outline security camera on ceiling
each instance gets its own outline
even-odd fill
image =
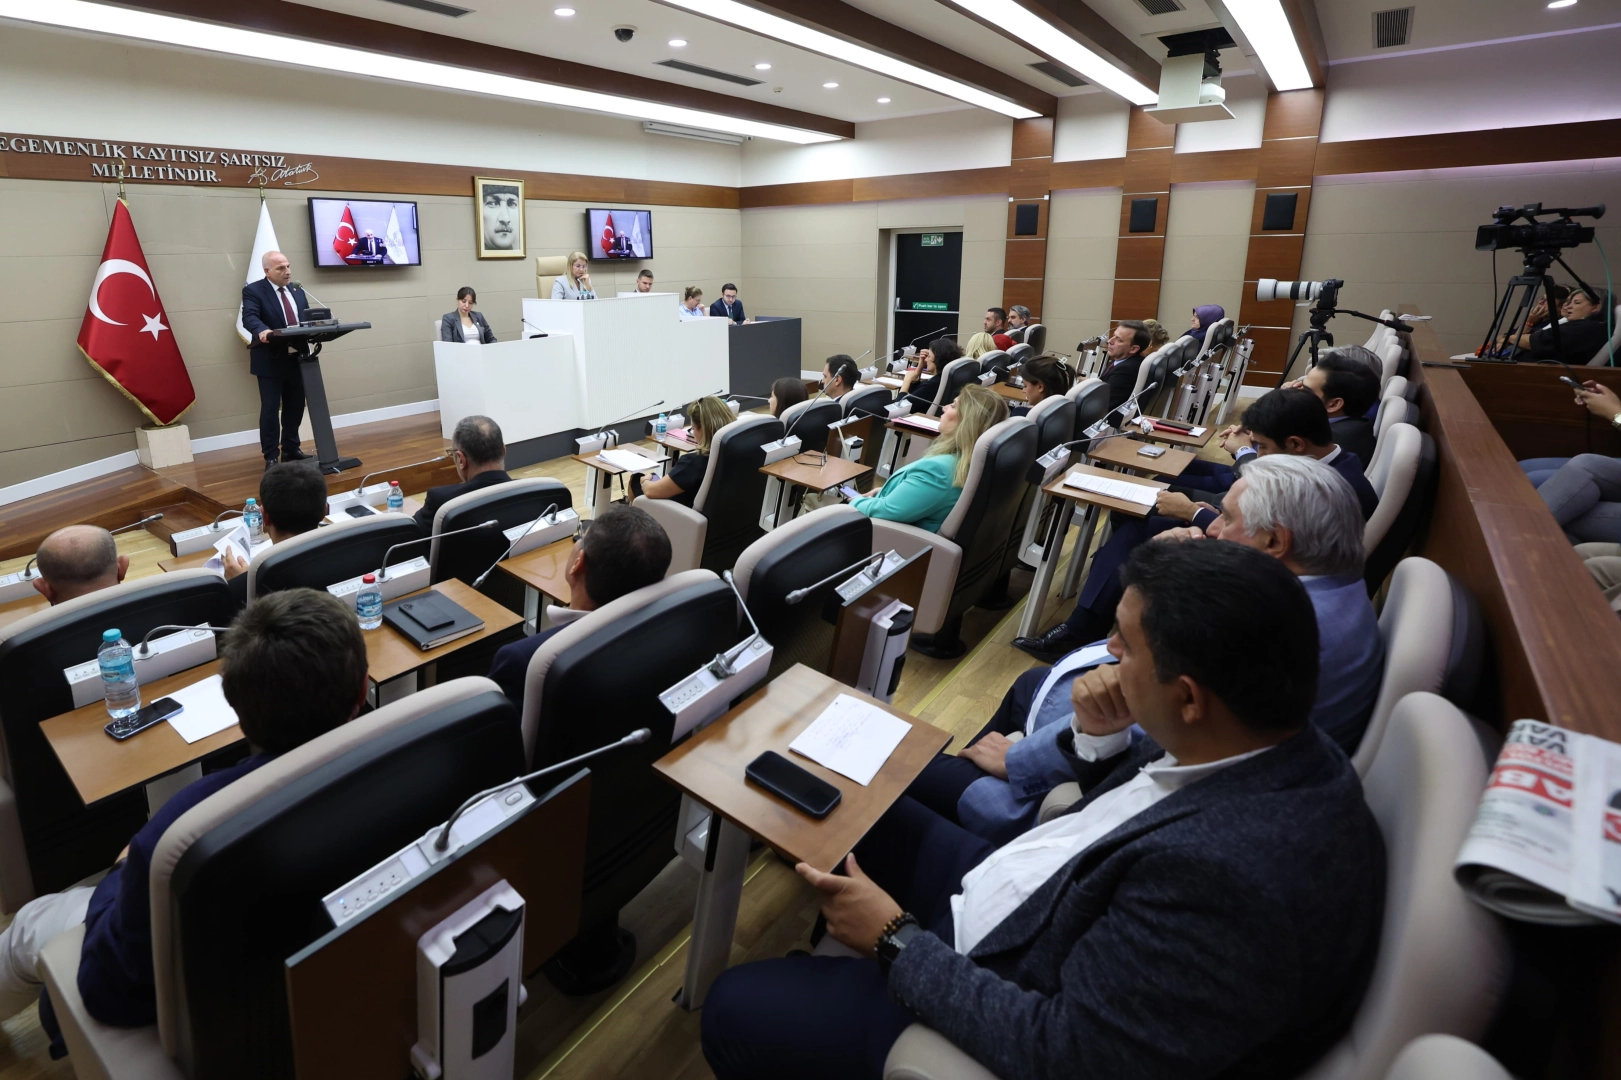
[[[613,27],[613,33],[617,40],[622,43],[627,43],[631,41],[637,30],[636,26],[624,25]]]
[[[1162,67],[1158,103],[1143,110],[1168,124],[1232,119],[1234,115],[1225,104],[1225,92],[1221,84],[1220,49],[1235,46],[1234,40],[1224,27],[1215,28],[1165,36],[1160,39],[1169,52]]]

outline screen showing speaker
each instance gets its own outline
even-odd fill
[[[594,209],[587,209],[587,240],[585,249],[592,260],[635,260],[648,259],[653,256],[653,242],[651,212],[646,210],[624,209]]]
[[[323,267],[359,266],[421,266],[421,254],[416,203],[316,198],[311,196],[309,203],[313,250],[316,264]]]

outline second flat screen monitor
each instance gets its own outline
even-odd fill
[[[591,259],[641,260],[653,257],[653,242],[651,212],[645,209],[587,209],[587,251]]]

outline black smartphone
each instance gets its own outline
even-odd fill
[[[346,512],[350,517],[360,518],[374,515],[376,511],[366,504],[352,504],[346,508]]]
[[[118,741],[123,741],[138,733],[183,711],[183,706],[173,698],[165,697],[145,706],[132,715],[110,721],[104,728],[105,732]]]
[[[838,488],[839,492],[847,499],[855,499],[861,497],[860,492],[853,486],[847,484],[842,485]]]
[[[836,788],[774,751],[766,751],[748,765],[745,772],[746,779],[758,785],[814,818],[822,819],[839,803],[843,794]]]
[[[1578,391],[1585,391],[1585,387],[1579,382],[1569,376],[1562,375],[1557,378],[1563,383]]]

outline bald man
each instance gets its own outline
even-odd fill
[[[266,469],[280,461],[292,461],[309,457],[299,449],[299,428],[303,417],[305,398],[297,351],[285,344],[270,341],[271,332],[300,323],[309,305],[302,289],[291,286],[291,264],[283,252],[271,251],[264,254],[261,264],[266,277],[243,286],[241,306],[242,324],[252,338],[249,348],[251,373],[257,378],[260,398],[260,427],[261,447]]]
[[[33,581],[34,586],[53,606],[81,596],[117,585],[125,579],[129,565],[128,556],[119,554],[112,534],[103,528],[87,525],[76,525],[59,530],[49,535],[38,549],[36,559],[40,576]]]

